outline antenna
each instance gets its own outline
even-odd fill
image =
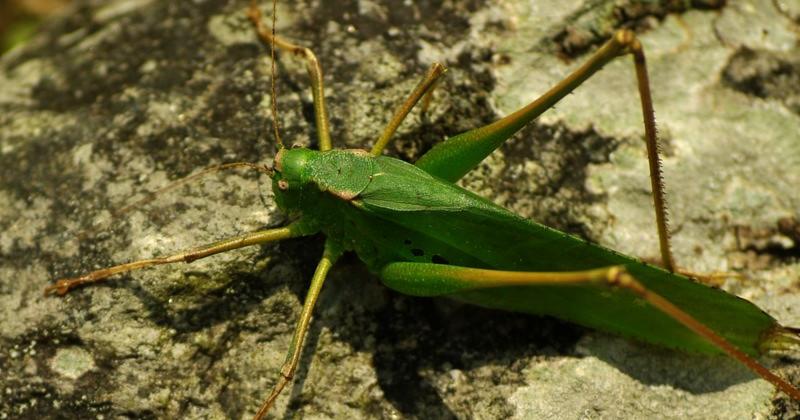
[[[271,29],[272,35],[270,44],[271,56],[271,109],[272,113],[274,134],[276,142],[280,148],[284,148],[284,146],[279,133],[279,122],[277,109],[276,80],[275,82],[277,72],[276,68],[275,57],[276,11],[277,0],[273,0],[272,5],[272,22]]]
[[[269,32],[266,31],[261,22],[261,13],[257,5],[257,0],[251,0],[248,12],[248,16],[253,23],[260,37],[265,41],[269,40],[271,56],[271,111],[273,123],[273,131],[275,140],[279,148],[284,148],[279,132],[279,123],[277,111],[277,91],[275,79],[277,71],[276,66],[275,52],[276,48],[276,37],[275,32],[276,18],[277,0],[273,0],[272,15],[272,24]]]

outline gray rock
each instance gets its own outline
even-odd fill
[[[122,262],[162,254],[285,222],[271,201],[269,184],[255,173],[229,172],[181,188],[120,216],[113,212],[149,192],[210,165],[233,161],[270,162],[274,148],[269,112],[269,52],[257,41],[244,15],[246,2],[123,1],[82,3],[0,61],[0,366],[0,418],[65,417],[245,418],[252,415],[277,377],[311,273],[322,249],[318,237],[231,252],[190,264],[144,270],[58,298],[41,296],[43,288],[55,279]],[[278,33],[314,48],[324,68],[334,141],[339,147],[368,147],[432,60],[444,61],[450,68],[426,117],[415,112],[400,129],[389,153],[413,160],[440,139],[487,123],[531,100],[578,64],[618,26],[635,27],[647,51],[662,139],[677,261],[693,271],[742,271],[748,279],[728,279],[722,286],[753,301],[786,324],[800,326],[798,229],[800,176],[798,10],[779,2],[753,0],[727,5],[694,1],[697,11],[650,2],[574,1],[542,2],[385,4],[378,1],[278,4]],[[283,392],[274,416],[338,417],[696,418],[789,417],[798,415],[798,406],[730,360],[667,351],[550,319],[489,311],[442,300],[408,298],[389,291],[354,258],[344,258],[332,272],[316,310],[297,380]],[[658,256],[632,67],[627,59],[615,62],[525,130],[464,179],[462,184],[521,214],[645,259]],[[280,126],[285,143],[313,145],[315,136],[304,65],[282,55],[278,63]],[[796,357],[771,364],[781,375],[800,381]]]

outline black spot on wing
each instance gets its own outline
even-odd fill
[[[449,264],[449,261],[440,255],[436,254],[437,255],[433,255],[431,261],[435,264]]]

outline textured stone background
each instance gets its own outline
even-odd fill
[[[284,222],[269,199],[269,186],[252,173],[229,173],[187,187],[116,219],[110,213],[147,191],[209,165],[235,161],[269,162],[273,148],[268,129],[269,58],[244,19],[245,2],[124,0],[81,3],[27,45],[0,59],[0,323],[0,417],[246,418],[254,412],[275,379],[320,248],[319,237],[233,252],[192,264],[148,270],[59,298],[42,298],[41,290],[54,279],[124,261],[151,256]],[[421,2],[296,3],[279,5],[279,32],[314,48],[325,70],[334,141],[340,146],[363,147],[377,136],[392,112],[434,59],[451,67],[425,120],[415,113],[401,129],[390,153],[413,160],[439,139],[489,122],[530,100],[560,78],[618,26],[635,27],[647,49],[660,128],[667,153],[665,164],[678,263],[698,271],[737,270],[750,280],[729,280],[724,287],[753,301],[788,325],[800,326],[798,243],[800,164],[800,8],[788,0],[693,2],[695,9],[659,2],[573,0],[532,2]],[[799,407],[730,360],[680,354],[591,331],[555,320],[495,312],[439,300],[408,298],[388,291],[352,257],[334,268],[318,305],[299,376],[278,402],[275,416],[360,417],[674,418],[797,417]],[[657,252],[632,66],[620,59],[548,113],[466,178],[467,186],[524,215],[637,256],[653,259]],[[310,97],[303,65],[285,57],[279,63],[280,117],[285,141],[307,145],[314,138]],[[773,361],[779,373],[800,382],[796,357]]]

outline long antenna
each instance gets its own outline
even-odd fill
[[[275,82],[277,72],[276,67],[275,56],[276,10],[277,0],[273,0],[272,5],[272,21],[271,30],[272,34],[270,46],[271,52],[271,106],[273,122],[273,126],[275,139],[280,148],[284,148],[279,132],[279,123],[277,109],[276,80]]]
[[[257,0],[251,0],[248,12],[248,17],[253,23],[259,36],[263,42],[269,41],[271,56],[271,112],[273,123],[273,131],[275,140],[279,148],[284,148],[279,132],[279,122],[277,112],[277,91],[275,78],[277,73],[276,66],[276,54],[275,50],[276,44],[275,31],[277,2],[273,0],[272,15],[272,25],[268,33],[261,21],[261,12],[257,4]]]
[[[320,151],[332,150],[328,117],[325,105],[322,69],[314,53],[308,48],[297,45],[275,36],[275,27],[269,28],[261,23],[261,13],[255,4],[255,0],[252,0],[248,15],[255,26],[261,41],[271,44],[273,69],[273,117],[277,123],[275,99],[275,47],[279,48],[306,61],[306,67],[310,78],[313,98],[315,119]],[[273,0],[273,22],[276,22],[276,4]],[[280,142],[277,132],[276,126],[276,136]],[[282,142],[279,146],[283,147]]]

